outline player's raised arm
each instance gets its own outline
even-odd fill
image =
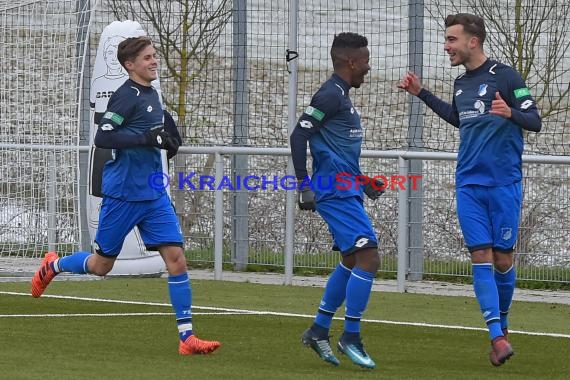
[[[433,111],[444,120],[455,127],[459,127],[459,117],[453,103],[451,104],[444,101],[436,96],[428,90],[423,87],[419,78],[415,73],[407,72],[397,85],[397,87],[404,90],[420,99]]]

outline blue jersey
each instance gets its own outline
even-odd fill
[[[309,105],[300,118],[296,129],[300,134],[304,130],[308,135],[309,144],[312,157],[312,175],[311,180],[317,200],[358,196],[362,197],[363,190],[361,186],[355,186],[355,180],[356,176],[362,175],[359,164],[363,134],[360,117],[349,97],[350,85],[334,73],[314,95]],[[306,174],[305,157],[299,160],[300,154],[306,149],[306,145],[297,147],[300,153],[293,151],[293,158],[297,178],[301,178]]]
[[[154,173],[163,171],[160,151],[158,148],[146,145],[144,134],[148,129],[156,126],[163,125],[164,112],[157,92],[154,88],[141,85],[129,79],[111,96],[106,111],[100,121],[98,130],[95,140],[95,146],[113,149],[113,159],[106,162],[103,170],[102,193],[106,196],[126,201],[141,201],[158,199],[165,193],[165,189],[157,190],[148,184],[149,176]]]
[[[460,141],[456,174],[456,186],[474,185],[491,186],[504,186],[521,181],[522,175],[523,129],[539,132],[541,126],[540,117],[535,103],[520,74],[512,68],[493,60],[488,59],[483,65],[471,71],[467,71],[455,80],[453,101],[451,106],[441,101],[423,88],[418,96],[440,116],[452,124],[459,127]],[[489,113],[497,92],[512,110],[511,118],[500,117]]]

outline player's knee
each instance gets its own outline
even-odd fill
[[[377,247],[369,247],[371,248],[366,248],[356,252],[357,262],[357,266],[362,269],[372,273],[376,273],[378,269],[380,264],[380,260],[379,253]]]
[[[346,268],[351,269],[355,266],[356,262],[356,258],[354,254],[346,256],[343,255],[342,258],[342,263]]]
[[[495,269],[501,272],[505,272],[509,270],[513,265],[513,259],[507,255],[502,255],[496,256],[498,255],[495,256],[494,265]]]
[[[187,271],[187,262],[182,248],[177,246],[166,246],[158,249],[165,262],[168,271],[170,275],[178,275],[183,273]]]
[[[503,250],[497,249],[493,249],[493,261],[495,268],[503,272],[508,270],[513,264],[514,258],[514,253],[512,249]]]
[[[377,272],[378,269],[380,265],[380,260],[379,255],[377,249],[374,249],[374,254],[370,256],[369,263],[370,272],[374,272],[373,273]]]

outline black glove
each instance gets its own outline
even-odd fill
[[[168,111],[164,110],[164,127],[165,131],[169,134],[172,140],[172,147],[168,149],[167,158],[170,159],[176,155],[178,150],[182,143],[182,140],[175,122],[172,116]]]
[[[179,148],[179,144],[177,140],[175,139],[171,139],[172,141],[172,145],[168,148],[167,149],[167,158],[170,159],[174,157],[176,155]]]
[[[302,186],[303,181],[298,181],[297,196],[298,205],[301,210],[309,210],[314,212],[316,210],[316,206],[315,195],[313,191],[309,185]]]
[[[147,130],[144,134],[145,140],[146,145],[147,145],[167,150],[178,150],[178,145],[176,141],[171,137],[167,131],[165,131],[163,126],[157,126]]]
[[[379,198],[385,191],[385,185],[383,181],[378,178],[374,179],[373,179],[369,177],[370,180],[364,185],[364,192],[371,200],[375,200]]]

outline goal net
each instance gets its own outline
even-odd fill
[[[89,17],[88,9],[81,9],[80,4],[85,3],[74,0],[1,0],[0,5],[0,53],[4,68],[0,80],[0,250],[0,276],[19,274],[27,275],[34,270],[40,256],[49,249],[65,252],[76,250],[81,246],[80,226],[78,152],[79,105],[83,60],[84,38]]]

